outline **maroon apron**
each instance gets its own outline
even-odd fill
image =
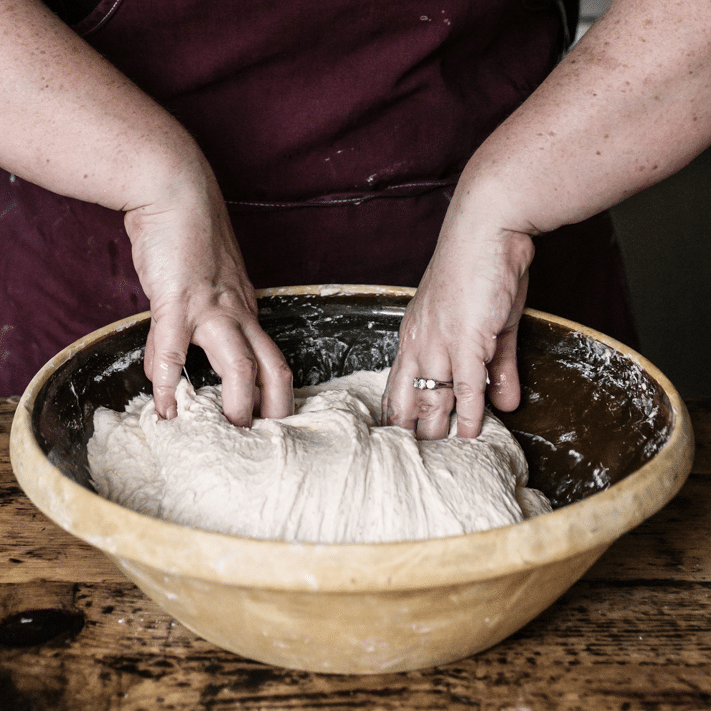
[[[416,286],[429,259],[460,171],[479,144],[541,81],[559,58],[565,40],[559,2],[543,0],[446,0],[435,5],[407,0],[371,3],[353,0],[275,2],[271,0],[103,0],[75,29],[145,91],[159,101],[189,129],[215,168],[251,278],[256,287],[314,283],[366,283]],[[134,271],[120,213],[53,194],[6,173],[0,173],[0,238],[4,257],[0,263],[0,394],[18,394],[41,365],[61,348],[95,328],[148,307]],[[538,238],[528,305],[571,317],[629,342],[633,335],[622,274],[609,219],[605,216],[565,229],[567,235]]]

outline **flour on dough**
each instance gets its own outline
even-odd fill
[[[326,543],[412,540],[461,534],[519,522],[523,518],[550,511],[550,504],[540,492],[527,488],[527,466],[521,447],[499,420],[487,412],[480,437],[474,440],[456,438],[454,417],[449,439],[417,442],[412,433],[399,427],[379,427],[380,403],[388,371],[378,373],[362,372],[295,392],[297,413],[281,420],[256,419],[250,429],[235,428],[222,416],[220,386],[195,390],[183,379],[177,390],[178,417],[168,421],[158,418],[151,396],[139,395],[121,413],[101,408],[94,416],[95,433],[87,446],[93,482],[98,494],[139,512],[192,527],[263,539]]]

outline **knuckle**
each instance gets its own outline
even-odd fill
[[[478,389],[471,386],[471,384],[464,382],[454,383],[453,390],[454,396],[459,403],[467,404],[475,402],[480,398],[485,389],[485,381],[483,381]]]
[[[255,357],[250,354],[243,353],[234,355],[227,361],[227,373],[222,376],[237,380],[242,380],[255,379],[258,369],[258,365]]]
[[[177,349],[170,349],[162,351],[159,357],[160,367],[165,368],[182,368],[185,362],[186,351]]]
[[[283,362],[275,367],[272,372],[272,376],[274,380],[278,385],[286,387],[291,387],[293,383],[293,374],[287,363]]]
[[[150,378],[154,385],[154,389],[164,390],[172,392],[180,379],[180,373],[185,362],[183,354],[173,353],[162,353],[156,356],[153,361]]]
[[[165,384],[153,384],[153,391],[154,397],[160,399],[172,396],[175,389],[174,386],[169,385]]]
[[[453,403],[453,398],[440,397],[435,400],[431,400],[419,399],[417,405],[418,419],[429,419],[446,416],[451,411]]]
[[[408,415],[404,407],[399,406],[390,399],[389,399],[384,408],[386,424],[408,428],[413,428],[414,424],[414,418]]]
[[[399,423],[405,419],[404,415],[405,413],[404,408],[400,407],[390,398],[385,402],[383,404],[383,409],[389,422],[394,423]]]

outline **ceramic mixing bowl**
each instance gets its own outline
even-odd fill
[[[660,509],[679,490],[692,465],[693,439],[686,409],[670,382],[644,358],[601,334],[546,314],[530,311],[523,317],[519,340],[522,406],[503,418],[523,446],[529,462],[531,485],[544,491],[556,507],[552,513],[511,526],[454,537],[395,543],[319,545],[242,538],[189,528],[141,515],[99,497],[90,486],[86,450],[94,409],[101,405],[121,410],[133,396],[150,388],[141,365],[149,321],[146,313],[106,327],[67,348],[44,367],[28,387],[17,410],[11,433],[11,459],[18,481],[37,507],[61,527],[105,552],[123,572],[164,609],[206,640],[245,656],[276,665],[321,672],[372,673],[417,669],[446,663],[488,648],[523,626],[564,593],[617,538]],[[390,364],[397,350],[399,322],[414,290],[379,287],[316,286],[269,290],[259,295],[260,320],[287,356],[297,385],[314,383],[361,368],[378,369]],[[186,367],[195,386],[217,381],[201,351],[191,350]]]

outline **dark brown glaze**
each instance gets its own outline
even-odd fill
[[[520,330],[518,359],[522,390],[522,405],[513,413],[497,413],[521,443],[529,463],[530,485],[545,492],[555,507],[576,501],[610,486],[649,461],[665,442],[673,425],[673,414],[667,397],[662,388],[632,359],[596,340],[556,324],[528,316],[523,319]]]
[[[584,334],[527,313],[522,320],[519,339],[519,368],[522,385],[522,404],[515,413],[497,413],[522,444],[529,463],[532,485],[542,490],[559,507],[608,487],[649,461],[667,439],[674,417],[663,389],[632,359]],[[285,354],[294,374],[295,386],[317,383],[361,369],[379,370],[391,364],[398,348],[398,328],[409,297],[384,295],[286,296],[265,297],[260,300],[260,322]],[[122,410],[130,399],[141,392],[150,392],[150,385],[143,372],[143,350],[148,328],[147,320],[96,341],[57,369],[39,394],[33,415],[33,427],[41,447],[64,474],[90,489],[86,444],[93,431],[93,412],[99,405]],[[200,349],[191,347],[185,367],[195,388],[220,381]]]

